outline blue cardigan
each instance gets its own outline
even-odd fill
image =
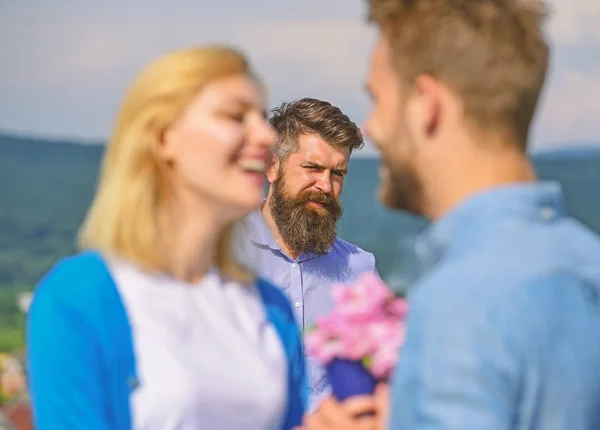
[[[41,280],[37,287],[28,317],[27,336],[28,375],[36,430],[76,428],[91,430],[131,430],[130,394],[137,386],[136,366],[131,331],[125,309],[115,284],[100,254],[91,250],[60,260]],[[269,319],[277,330],[285,349],[289,365],[287,413],[283,429],[288,429],[301,424],[308,394],[301,337],[290,306],[285,296],[275,287],[259,278],[257,285]]]

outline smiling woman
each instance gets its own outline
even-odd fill
[[[186,210],[197,210],[203,205],[215,218],[215,225],[227,225],[258,205],[262,196],[261,179],[255,170],[266,169],[274,134],[264,119],[264,96],[243,57],[232,51],[214,48],[177,52],[159,59],[135,81],[124,102],[113,138],[103,163],[99,190],[80,234],[80,243],[85,248],[94,248],[118,253],[150,268],[166,269],[171,252],[166,252],[161,235],[170,226],[157,224],[171,223]],[[237,279],[247,278],[242,269],[229,260],[227,237],[225,232],[216,242],[219,251],[218,264],[225,273]],[[191,191],[202,195],[202,200],[188,195]]]
[[[27,352],[35,425],[38,430],[65,428],[111,429],[242,428],[264,429],[289,428],[300,423],[305,401],[304,367],[300,337],[290,307],[279,289],[256,278],[232,256],[229,235],[235,223],[262,203],[265,171],[269,167],[275,134],[265,118],[264,92],[244,56],[228,47],[202,47],[174,52],[155,61],[138,77],[125,97],[112,139],[103,159],[98,190],[79,235],[82,252],[58,262],[38,284],[29,313]]]

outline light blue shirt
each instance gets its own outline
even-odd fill
[[[316,255],[304,252],[295,259],[290,258],[276,242],[260,211],[256,211],[247,218],[243,236],[246,241],[243,260],[262,277],[281,288],[291,301],[297,322],[303,331],[315,324],[318,318],[329,314],[333,308],[331,288],[334,284],[351,282],[362,273],[368,271],[377,273],[374,255],[337,237],[329,252],[323,255]],[[329,390],[324,368],[309,358],[307,358],[309,382],[311,393],[310,403],[312,409]]]
[[[588,229],[565,214],[560,186],[553,183],[533,183],[500,187],[475,196],[430,227],[423,237],[421,251],[431,270],[409,292],[410,311],[406,340],[392,384],[391,429],[414,430],[509,430],[585,430],[600,429],[600,239]]]

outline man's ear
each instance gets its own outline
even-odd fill
[[[428,75],[420,75],[415,80],[412,95],[407,104],[407,122],[409,130],[419,141],[427,141],[439,131],[440,124],[443,89],[438,80]]]
[[[273,162],[272,162],[270,167],[267,171],[266,174],[268,182],[272,184],[277,178],[277,173],[278,175],[280,165],[280,161],[278,157],[274,155],[273,158]]]

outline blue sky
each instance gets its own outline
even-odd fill
[[[122,95],[133,77],[148,61],[169,50],[195,44],[225,42],[244,49],[269,85],[270,104],[306,96],[326,99],[339,106],[357,122],[361,124],[369,107],[362,88],[375,31],[364,23],[365,0],[220,0],[216,2],[189,0],[106,1],[85,4],[62,0],[34,0],[20,1],[0,0],[0,129],[42,136],[100,140],[110,134],[113,119]],[[532,149],[543,149],[578,142],[595,142],[600,145],[600,0],[550,0],[553,13],[546,30],[553,46],[552,70],[535,126]]]

